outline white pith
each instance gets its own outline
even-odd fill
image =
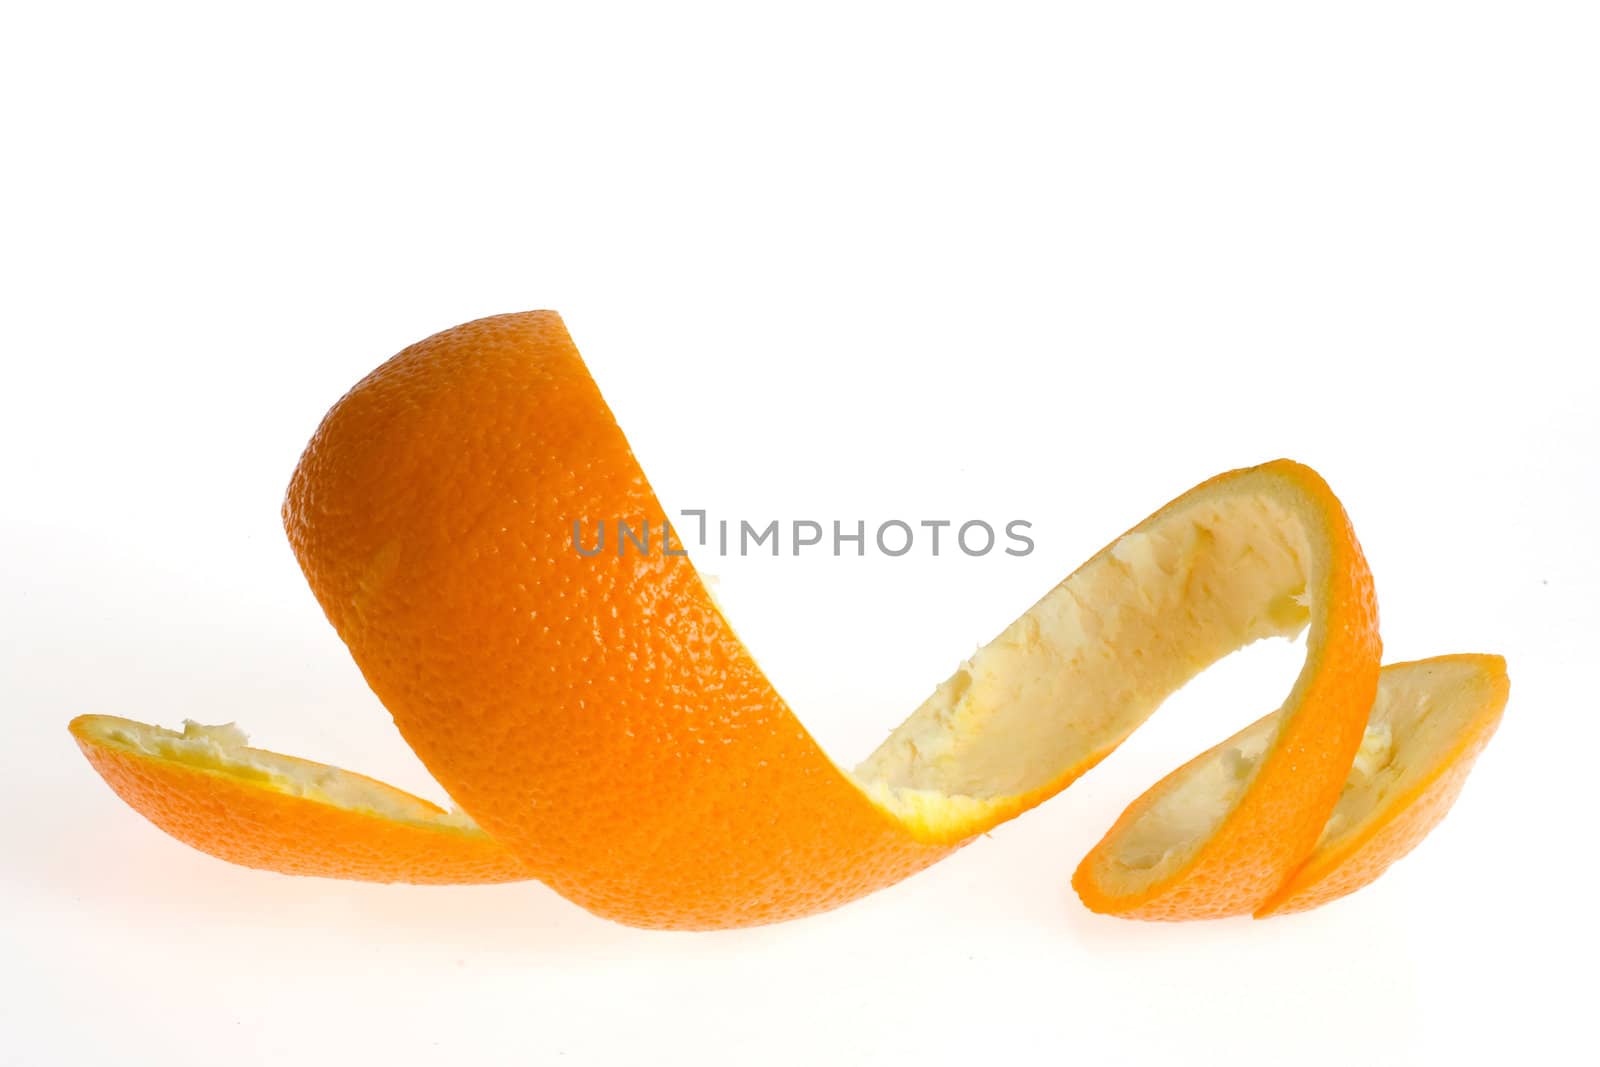
[[[1319,849],[1337,847],[1343,838],[1355,832],[1390,799],[1406,795],[1426,777],[1438,769],[1459,746],[1472,718],[1480,715],[1487,701],[1485,689],[1490,680],[1481,663],[1469,657],[1393,665],[1383,670],[1364,740],[1344,789],[1319,841]]]
[[[1198,493],[1122,538],[1059,585],[942,684],[854,773],[863,790],[918,832],[934,837],[954,836],[984,815],[1080,770],[1113,749],[1171,694],[1216,660],[1262,637],[1294,637],[1312,620],[1313,536],[1294,508],[1271,493]],[[1235,759],[1183,784],[1182,794],[1153,805],[1127,830],[1118,859],[1130,882],[1152,881],[1181,861],[1233,807],[1254,776],[1258,758],[1275,737],[1275,719]]]
[[[261,784],[276,791],[348,810],[369,813],[395,821],[475,830],[475,824],[465,813],[442,811],[422,799],[341,768],[249,747],[247,735],[234,723],[207,726],[186,719],[182,732],[119,718],[95,716],[83,727],[92,740],[129,752],[177,763],[189,768],[223,773],[234,778]]]

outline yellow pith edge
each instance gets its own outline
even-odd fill
[[[446,811],[418,797],[341,768],[249,747],[247,735],[235,724],[205,725],[186,720],[182,732],[111,716],[85,716],[75,726],[87,740],[145,758],[170,762],[194,770],[219,774],[329,806],[429,828],[482,833],[470,817],[460,811]]]

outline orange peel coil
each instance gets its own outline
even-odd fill
[[[828,909],[900,880],[1057,793],[1111,752],[1171,694],[1211,663],[1262,637],[1305,635],[1305,663],[1281,707],[1169,775],[1136,800],[1080,865],[1072,883],[1091,910],[1133,918],[1190,919],[1305,910],[1359,888],[1412,848],[1443,815],[1498,721],[1509,691],[1502,659],[1466,654],[1383,667],[1372,576],[1342,505],[1313,469],[1284,459],[1220,475],[1181,495],[1099,551],[973,656],[855,769],[840,767],[814,741],[725,620],[687,555],[574,551],[573,524],[621,520],[659,530],[667,517],[557,314],[538,312],[484,318],[408,347],[355,386],[325,417],[294,473],[282,514],[290,543],[316,598],[400,732],[461,810],[454,813],[350,772],[249,748],[236,735],[192,726],[183,734],[103,716],[79,717],[72,731],[90,760],[121,797],[175,838],[230,861],[291,873],[405,882],[487,882],[534,877],[594,913],[636,926],[700,929],[776,922]]]

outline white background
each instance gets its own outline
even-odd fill
[[[1331,4],[512,6],[345,10],[329,5],[18,4],[0,26],[0,464],[0,708],[8,734],[0,752],[0,1063],[484,1063],[1416,1063],[1575,1055],[1586,1044],[1594,959],[1592,805],[1596,564],[1600,29],[1591,3]],[[1376,571],[1390,660],[1463,650],[1506,653],[1514,690],[1503,728],[1444,826],[1374,887],[1319,912],[1276,921],[1147,926],[1091,916],[1069,892],[1069,873],[1126,802],[1175,764],[1278,703],[1298,667],[1292,645],[1251,648],[1189,688],[1089,779],[923,875],[835,913],[774,928],[698,935],[633,932],[589,916],[537,885],[427,890],[300,880],[232,868],[170,841],[116,801],[74,750],[64,724],[86,710],[163,722],[239,720],[260,744],[357,768],[442,799],[364,685],[297,574],[276,514],[291,467],[322,412],[356,379],[402,346],[467,318],[535,307],[560,308],[666,503],[740,518],[1029,518],[1039,547],[1027,559],[701,559],[735,622],[807,723],[843,763],[853,763],[963,658],[1110,537],[1212,473],[1286,454],[1317,466],[1346,501]]]

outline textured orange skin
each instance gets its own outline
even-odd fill
[[[421,884],[493,883],[521,880],[529,877],[516,858],[497,841],[483,833],[405,823],[280,792],[245,778],[124,751],[96,741],[82,728],[90,717],[79,717],[71,726],[81,751],[119,797],[172,837],[208,854],[244,866],[290,874]]]
[[[901,879],[946,854],[951,846],[920,843],[861,793],[810,737],[719,613],[686,556],[581,556],[573,549],[573,523],[662,521],[662,509],[557,315],[531,312],[468,323],[408,348],[358,384],[327,414],[293,476],[283,513],[290,542],[317,598],[406,740],[458,804],[555,890],[595,913],[639,926],[701,928],[772,922],[827,909]]]
[[[1092,911],[1142,920],[1181,920],[1249,914],[1283,884],[1311,852],[1343,788],[1376,695],[1381,656],[1376,599],[1371,573],[1342,505],[1316,472],[1290,461],[1276,461],[1255,469],[1280,474],[1304,500],[1298,509],[1314,536],[1325,537],[1327,562],[1314,608],[1306,662],[1284,710],[1285,721],[1245,795],[1180,871],[1137,894],[1117,895],[1097,876],[1121,837],[1151,803],[1182,776],[1183,767],[1167,776],[1133,802],[1076,870],[1072,886]],[[1180,500],[1243,472],[1230,472],[1208,482]]]
[[[1274,896],[1256,911],[1257,918],[1309,910],[1362,888],[1411,851],[1440,822],[1456,800],[1476,760],[1496,730],[1509,696],[1509,681],[1502,657],[1464,654],[1436,659],[1474,662],[1483,670],[1485,693],[1476,715],[1422,780],[1410,790],[1389,798],[1337,847],[1318,850]]]

